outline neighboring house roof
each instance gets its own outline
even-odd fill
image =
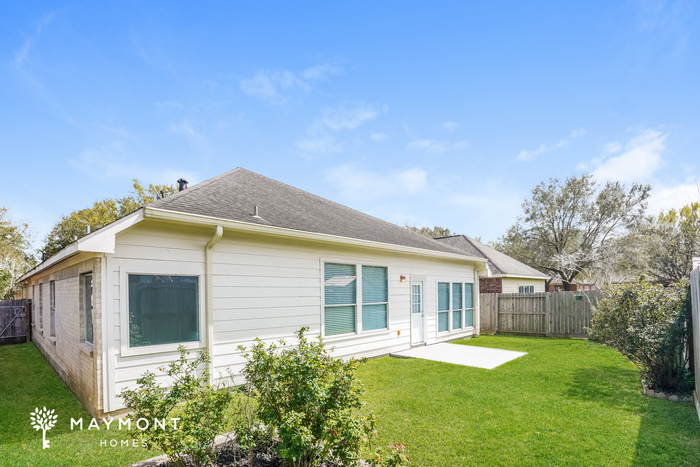
[[[285,184],[242,168],[238,168],[221,175],[214,177],[187,189],[150,204],[149,208],[172,211],[307,232],[317,233],[462,255],[466,253],[447,244],[435,242],[431,239],[407,229],[371,216],[294,187]],[[482,255],[466,255],[478,258]],[[254,216],[257,206],[258,217]]]
[[[304,232],[337,242],[361,244],[367,246],[392,245],[394,249],[406,253],[418,251],[455,258],[483,262],[483,255],[470,253],[446,243],[436,242],[413,231],[374,217],[242,168],[237,168],[157,201],[78,240],[22,276],[19,280],[25,280],[41,270],[78,253],[87,251],[109,253],[114,251],[115,234],[147,218],[168,219],[174,215],[199,220],[207,224],[227,221],[226,227],[237,228],[276,229],[274,233],[280,235],[290,235],[296,232]]]
[[[541,279],[548,279],[549,276],[509,256],[498,251],[493,248],[465,235],[457,235],[453,236],[436,238],[438,242],[449,245],[471,256],[478,255],[489,260],[489,266],[491,269],[494,277],[517,277]]]

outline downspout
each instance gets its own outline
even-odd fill
[[[214,235],[208,242],[205,248],[205,300],[207,335],[206,336],[206,345],[210,360],[208,366],[209,380],[210,384],[214,384],[214,365],[213,344],[214,334],[213,291],[212,254],[212,249],[219,241],[223,235],[223,226],[217,225]]]

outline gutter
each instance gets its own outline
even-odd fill
[[[465,261],[469,261],[484,264],[488,263],[488,259],[460,254],[405,246],[319,233],[302,231],[285,228],[212,217],[195,214],[178,212],[149,207],[144,207],[144,218],[149,219],[199,225],[215,225],[230,229],[244,232],[289,237],[327,243],[349,245],[394,252],[398,253]]]
[[[206,340],[207,351],[209,355],[208,369],[209,375],[209,383],[213,385],[214,379],[214,357],[213,353],[214,325],[213,319],[214,315],[213,310],[213,283],[212,260],[212,249],[219,241],[223,235],[223,226],[217,225],[214,234],[205,247],[205,299],[207,335]]]

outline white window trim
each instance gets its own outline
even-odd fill
[[[203,348],[206,344],[205,283],[205,276],[204,271],[194,271],[176,267],[130,265],[128,268],[123,266],[119,268],[120,282],[119,286],[120,338],[120,352],[122,357],[174,352],[181,345],[189,350]],[[129,343],[128,279],[128,274],[183,276],[193,276],[198,277],[199,325],[199,341],[131,347]]]
[[[472,309],[472,322],[476,321],[474,314],[476,298],[474,297],[476,288],[474,282],[464,281],[440,280],[436,280],[435,284],[436,300],[436,324],[435,322],[436,335],[442,337],[454,333],[469,331],[473,331],[476,326],[466,326],[466,312]],[[462,328],[453,328],[453,314],[454,310],[452,301],[453,291],[453,284],[462,284],[461,317]],[[449,284],[448,289],[448,310],[439,310],[439,283],[445,283]],[[439,313],[444,313],[448,313],[448,330],[444,331],[439,331]],[[472,284],[472,307],[467,309],[466,305],[466,284]]]
[[[391,293],[392,291],[391,268],[387,263],[377,262],[364,262],[350,261],[347,259],[325,258],[321,258],[320,263],[320,280],[321,298],[320,302],[321,324],[320,334],[325,342],[332,342],[345,340],[351,338],[387,334],[391,334]],[[326,336],[325,331],[325,263],[348,265],[354,265],[356,272],[356,292],[355,315],[355,332]],[[387,268],[387,328],[367,331],[362,330],[362,279],[362,266],[368,266],[383,267]]]

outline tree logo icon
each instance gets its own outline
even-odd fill
[[[36,430],[43,430],[43,449],[49,448],[50,441],[46,439],[46,432],[55,426],[57,418],[57,416],[54,409],[48,411],[45,406],[41,411],[37,407],[34,412],[30,412],[30,418],[32,423],[32,427]]]

